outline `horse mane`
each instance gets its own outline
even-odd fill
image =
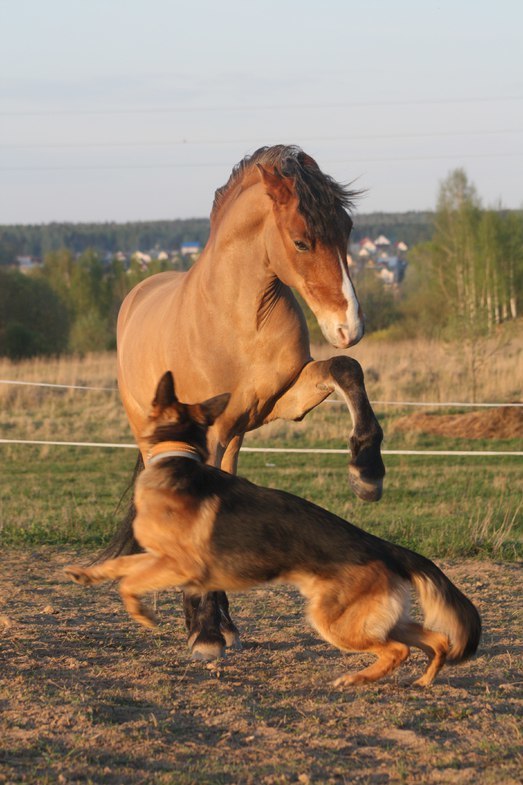
[[[211,223],[232,190],[256,164],[273,167],[280,176],[292,178],[298,199],[298,208],[305,220],[312,238],[330,246],[338,241],[341,228],[346,228],[347,220],[347,212],[351,213],[354,208],[354,201],[361,192],[351,190],[345,185],[340,184],[331,177],[323,173],[313,158],[296,145],[277,145],[261,147],[251,155],[246,156],[234,167],[227,183],[216,190],[211,215]]]

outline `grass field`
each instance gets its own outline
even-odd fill
[[[302,495],[368,529],[434,557],[479,556],[513,560],[520,556],[521,518],[521,457],[471,457],[389,456],[386,460],[387,473],[383,500],[376,505],[362,503],[348,490],[346,456],[258,453],[242,453],[239,472],[258,483],[279,487]],[[134,450],[13,445],[0,445],[4,468],[0,477],[0,535],[4,544],[88,544],[96,547],[106,542],[117,523],[116,505],[128,486],[136,456]],[[116,390],[70,390],[0,385],[0,435],[4,438],[91,442],[129,443],[133,442]],[[351,421],[344,406],[323,404],[301,423],[278,422],[247,436],[245,446],[345,448]],[[114,356],[102,355],[79,360],[32,363],[0,368],[0,377],[114,388]],[[520,439],[470,440],[393,431],[398,412],[387,406],[377,410],[386,434],[385,449],[521,450]]]
[[[302,599],[291,588],[262,588],[232,597],[232,613],[241,630],[244,649],[209,667],[189,661],[179,603],[168,591],[158,597],[161,625],[157,633],[144,632],[128,620],[114,588],[85,590],[67,582],[61,568],[73,560],[89,560],[110,536],[118,519],[117,504],[128,485],[136,456],[135,450],[0,444],[0,535],[4,556],[0,587],[0,784],[135,785],[376,785],[402,783],[409,785],[517,785],[521,768],[521,737],[518,721],[521,705],[522,641],[520,599],[523,589],[521,568],[522,458],[388,456],[384,497],[378,504],[364,504],[348,491],[345,455],[243,453],[239,472],[256,481],[302,494],[369,530],[432,556],[481,609],[485,632],[477,658],[461,666],[444,670],[434,687],[424,692],[407,686],[420,674],[423,657],[416,654],[393,678],[365,689],[337,690],[330,683],[344,671],[360,668],[371,660],[361,655],[344,656],[318,638],[303,619]],[[0,434],[1,438],[113,442],[132,442],[116,391],[73,391],[0,385]],[[246,439],[249,446],[344,447],[351,424],[344,407],[325,404],[298,424],[275,423]],[[114,387],[114,356],[104,355],[86,359],[0,365],[0,378]],[[397,410],[387,407],[377,410],[386,434],[385,448],[522,450],[518,439],[468,440],[394,431]],[[514,377],[498,368],[499,388],[487,391],[498,400],[514,399]],[[368,388],[373,399],[392,392],[387,375],[375,380],[370,373]],[[400,367],[407,350],[402,346],[395,363],[387,356],[392,374]],[[417,390],[404,385],[400,395],[413,397]],[[453,399],[467,397],[458,389]]]

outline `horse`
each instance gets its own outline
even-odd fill
[[[121,306],[117,327],[118,389],[140,453],[134,476],[143,468],[148,448],[142,437],[157,380],[169,369],[176,377],[180,399],[192,403],[227,391],[232,393],[227,407],[208,431],[209,463],[231,473],[236,473],[238,456],[245,433],[276,419],[299,421],[335,391],[345,400],[352,419],[348,475],[351,487],[360,498],[371,501],[380,499],[385,471],[380,451],[383,433],[367,397],[360,363],[345,354],[314,362],[305,318],[292,289],[296,290],[312,310],[326,339],[336,348],[345,349],[359,342],[364,333],[363,315],[348,270],[346,254],[352,224],[351,213],[357,193],[322,172],[315,160],[295,145],[263,147],[237,163],[226,184],[216,191],[211,213],[209,239],[196,263],[186,272],[169,271],[150,276],[132,289]],[[231,617],[225,592],[212,592],[200,597],[183,597],[189,647],[193,659],[215,659],[224,655],[225,645],[241,648],[238,631]],[[135,552],[138,547],[132,533],[132,507],[102,558]]]

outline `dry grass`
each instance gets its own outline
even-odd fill
[[[458,343],[447,343],[419,338],[411,340],[390,342],[371,335],[347,352],[360,362],[365,372],[367,390],[371,399],[392,401],[405,400],[430,401],[471,401],[471,387],[463,346]],[[482,363],[478,371],[478,402],[505,402],[522,401],[523,361],[523,324],[520,322],[502,337],[498,337],[486,344]],[[323,345],[314,354],[318,360],[332,355],[334,351]]]
[[[101,353],[78,357],[63,357],[51,359],[36,359],[14,363],[4,358],[0,358],[0,380],[20,381],[110,389],[79,390],[8,384],[0,383],[0,435],[4,438],[12,438],[46,440],[127,442],[132,441],[116,386],[116,362],[114,353]]]
[[[347,352],[361,363],[366,373],[366,385],[371,398],[378,400],[461,401],[470,400],[470,384],[465,364],[462,344],[428,340],[423,338],[401,341],[391,341],[372,334]],[[55,359],[44,358],[18,362],[0,358],[0,379],[6,379],[110,387],[115,387],[116,368],[115,355],[111,353],[97,353],[82,357],[68,356]],[[479,402],[501,402],[521,401],[523,372],[523,322],[518,322],[509,332],[485,345],[484,361],[478,372]],[[313,354],[316,359],[323,359],[339,352],[324,345],[314,347]],[[13,390],[0,384],[0,405]]]
[[[56,358],[36,358],[17,362],[11,361],[6,358],[0,358],[0,379],[51,383],[55,384],[112,387],[116,388],[116,358],[113,352],[87,354],[83,356],[64,356]],[[0,384],[0,401],[3,401],[8,387]]]

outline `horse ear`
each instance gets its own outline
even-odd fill
[[[266,189],[267,194],[276,204],[285,205],[289,202],[292,196],[292,192],[286,183],[285,179],[275,171],[271,172],[260,164],[256,164],[261,176],[262,181]]]
[[[171,372],[167,371],[161,378],[158,384],[153,402],[153,407],[163,409],[175,403],[177,400],[175,392],[173,376]]]
[[[209,399],[202,403],[194,406],[192,413],[196,420],[204,423],[208,426],[212,425],[225,409],[230,399],[231,395],[230,393],[225,393]]]

